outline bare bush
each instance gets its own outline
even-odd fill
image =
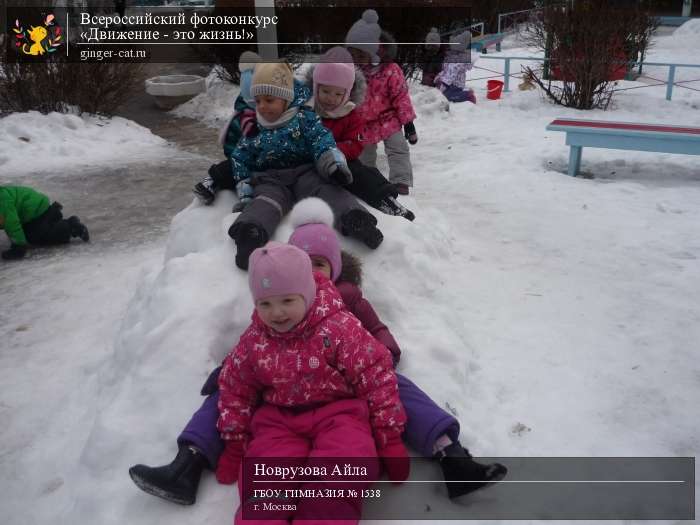
[[[525,67],[525,71],[542,90],[549,99],[560,105],[580,109],[607,108],[613,96],[614,79],[623,77],[629,64],[638,60],[649,46],[651,35],[657,23],[650,13],[650,2],[642,1],[631,2],[603,0],[575,0],[572,5],[545,6],[541,17],[528,26],[523,37],[525,44],[545,52],[548,62],[542,71]]]
[[[110,115],[138,88],[142,87],[143,75],[143,65],[128,63],[70,63],[62,56],[53,56],[41,62],[23,63],[0,63],[0,112],[21,112],[34,110],[45,114],[53,111],[64,112],[75,110],[89,113]]]

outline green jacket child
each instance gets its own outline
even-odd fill
[[[89,238],[88,230],[75,215],[64,220],[61,212],[62,206],[56,202],[51,205],[47,196],[29,187],[17,186],[0,186],[0,229],[4,229],[12,244],[10,248],[2,252],[2,258],[6,260],[20,259],[25,256],[27,244],[46,245],[69,243],[71,237],[78,237],[87,242]]]

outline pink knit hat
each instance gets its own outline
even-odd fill
[[[332,226],[334,218],[333,213],[328,204],[318,198],[310,197],[298,202],[290,213],[290,221],[295,229],[287,243],[303,250],[311,256],[322,256],[331,264],[331,279],[334,283],[342,271],[341,249],[339,240]]]
[[[345,94],[340,105],[341,107],[348,101],[355,79],[355,69],[353,59],[349,52],[344,47],[334,47],[329,50],[321,57],[320,62],[314,69],[313,74],[313,93],[315,100],[318,100],[318,89],[319,85],[326,85],[343,88],[345,89]]]
[[[264,246],[256,249],[250,255],[249,270],[249,286],[255,303],[259,300],[278,295],[299,294],[304,297],[307,312],[311,306],[316,296],[316,286],[312,271],[311,261],[306,252],[292,245],[271,241]]]

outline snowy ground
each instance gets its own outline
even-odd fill
[[[416,188],[405,204],[416,212],[416,222],[378,215],[386,241],[375,253],[347,240],[344,245],[365,259],[365,292],[403,347],[401,371],[425,388],[439,404],[455,410],[462,424],[463,441],[477,456],[697,456],[700,446],[696,409],[700,401],[700,374],[696,346],[700,336],[700,241],[696,233],[700,218],[700,166],[698,157],[586,148],[582,168],[592,179],[566,177],[567,150],[563,134],[544,131],[548,122],[559,116],[700,125],[700,93],[677,89],[672,102],[664,101],[664,87],[621,92],[612,111],[582,114],[549,105],[537,92],[514,91],[499,101],[485,101],[485,80],[475,82],[479,104],[453,105],[448,113],[440,111],[435,91],[412,87],[420,141],[412,150]],[[232,197],[224,193],[213,208],[192,204],[174,217],[167,239],[159,233],[132,243],[106,243],[102,251],[80,245],[36,255],[22,263],[0,265],[2,351],[1,355],[0,506],[6,524],[41,524],[58,519],[73,523],[230,523],[236,501],[233,488],[218,486],[210,474],[204,477],[197,506],[184,509],[144,495],[131,483],[126,470],[134,463],[162,464],[175,455],[175,437],[198,404],[201,382],[235,342],[252,311],[244,274],[234,268],[232,243],[227,235]],[[700,25],[659,40],[649,59],[693,63],[700,38]],[[37,128],[33,115],[0,120],[0,155],[13,170],[2,178],[19,184],[28,173],[7,138],[23,126]],[[221,104],[230,104],[231,91],[190,103],[201,120],[218,125]],[[155,143],[143,153],[155,161],[178,154]],[[93,158],[110,154],[110,144],[93,146]],[[65,154],[63,167],[79,169],[78,158]],[[39,150],[31,158],[38,166],[50,165]],[[478,65],[498,70],[498,61],[481,60]],[[291,230],[283,223],[277,238],[285,240]],[[522,55],[528,51],[511,47],[502,54]],[[72,133],[64,128],[49,146]],[[108,162],[126,162],[123,153]]]

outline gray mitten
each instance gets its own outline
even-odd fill
[[[327,180],[335,182],[342,185],[351,184],[353,180],[352,174],[349,169],[344,155],[338,148],[333,148],[323,153],[316,162],[316,169],[319,174]]]

